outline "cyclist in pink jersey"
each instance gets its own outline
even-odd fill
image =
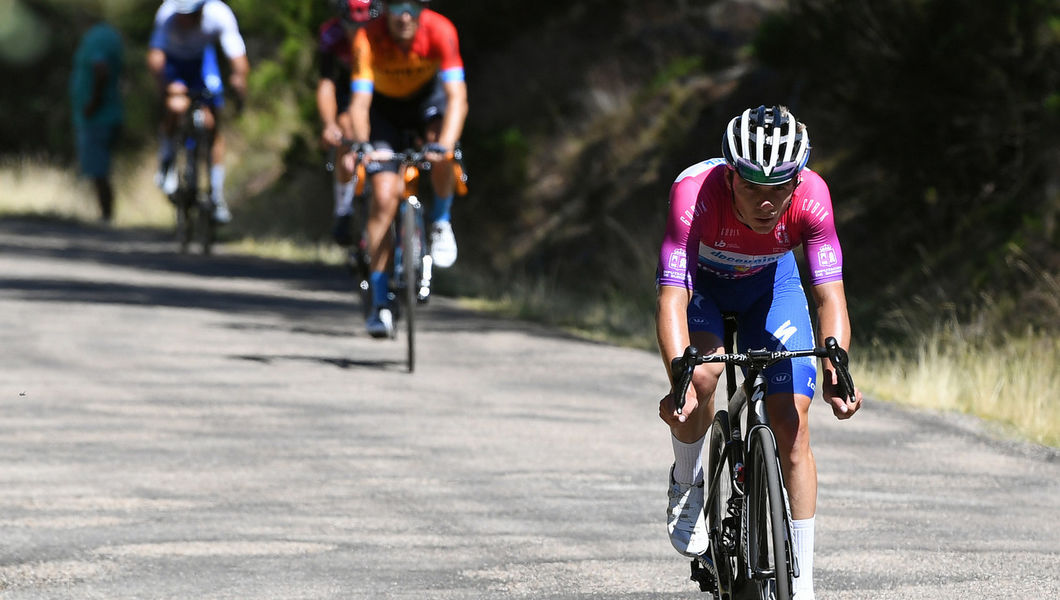
[[[816,308],[819,340],[833,335],[845,349],[850,343],[850,327],[842,278],[842,253],[835,230],[830,195],[823,178],[805,167],[810,151],[808,131],[785,107],[761,107],[746,110],[730,121],[723,137],[723,158],[710,159],[689,167],[678,176],[671,189],[668,219],[658,267],[657,331],[659,347],[667,369],[690,343],[707,353],[723,352],[723,312],[738,313],[738,343],[742,349],[806,348],[814,345],[814,333],[793,249],[804,244]],[[816,386],[817,370],[812,358],[780,362],[764,372],[769,382],[767,408],[781,457],[783,476],[791,504],[794,550],[801,570],[794,587],[796,600],[813,600],[813,530],[817,490],[816,467],[809,443],[808,412]],[[670,394],[660,401],[660,416],[671,428],[675,462],[671,470],[667,524],[673,546],[684,555],[699,556],[708,550],[708,536],[703,517],[703,443],[714,414],[714,393],[724,365],[707,363],[697,368],[680,415]],[[847,405],[838,392],[835,371],[825,359],[821,392],[838,419],[850,418],[862,404],[861,392],[855,389],[855,403]]]

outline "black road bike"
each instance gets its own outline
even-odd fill
[[[197,237],[204,255],[211,254],[216,235],[216,224],[213,218],[212,188],[209,175],[212,162],[211,151],[214,134],[206,125],[208,108],[212,95],[207,90],[190,94],[191,105],[182,118],[180,123],[177,138],[178,146],[172,167],[178,174],[178,188],[168,196],[176,211],[176,235],[181,253],[187,253],[193,240]]]
[[[791,519],[775,438],[771,430],[764,400],[768,394],[768,383],[762,372],[778,361],[801,357],[828,357],[837,371],[840,391],[848,403],[854,401],[854,386],[849,371],[847,354],[833,337],[826,338],[824,348],[779,351],[757,350],[734,354],[736,323],[735,315],[725,315],[724,354],[701,355],[694,346],[689,346],[682,357],[673,359],[674,398],[680,412],[695,366],[706,363],[725,363],[728,399],[727,408],[717,411],[709,432],[704,514],[709,534],[709,561],[699,556],[691,561],[691,578],[706,592],[721,600],[752,598],[759,600],[791,600],[793,578],[800,576],[792,544]],[[745,369],[744,382],[738,386],[736,382],[736,366]]]

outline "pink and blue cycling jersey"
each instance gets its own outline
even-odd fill
[[[842,254],[835,229],[829,191],[822,177],[808,169],[801,170],[791,203],[771,233],[757,234],[737,219],[731,194],[725,180],[726,167],[724,159],[714,158],[688,167],[677,178],[671,188],[668,220],[660,254],[657,278],[657,285],[694,289],[697,266],[723,279],[739,279],[752,276],[777,261],[802,243],[809,263],[811,281],[814,285],[842,280]]]

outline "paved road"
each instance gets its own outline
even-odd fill
[[[662,526],[670,441],[654,412],[663,381],[657,357],[649,353],[583,342],[539,327],[476,315],[440,298],[425,313],[420,366],[415,375],[404,374],[402,344],[369,340],[361,331],[357,308],[340,271],[223,255],[208,259],[175,255],[169,242],[158,235],[8,219],[0,229],[0,599],[66,599],[701,598],[685,577],[687,564],[671,551]],[[821,474],[817,565],[818,599],[1060,598],[1060,465],[1054,452],[993,439],[969,421],[927,417],[871,402],[853,422],[837,423],[822,404],[813,410],[814,446]]]

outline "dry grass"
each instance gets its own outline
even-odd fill
[[[876,396],[889,401],[937,410],[969,413],[1005,425],[1029,440],[1056,447],[1060,445],[1060,338],[1030,331],[1018,336],[1010,336],[998,343],[965,339],[955,327],[940,328],[921,338],[908,356],[901,356],[897,351],[878,346],[861,354],[853,368],[859,387]]]
[[[11,215],[43,217],[88,222],[99,220],[99,212],[94,189],[90,182],[77,176],[73,164],[69,169],[28,158],[20,158],[0,163],[0,216]],[[117,227],[139,227],[169,229],[174,226],[175,213],[172,207],[155,185],[153,179],[157,162],[153,152],[146,151],[136,156],[123,158],[114,165],[113,181],[116,195],[113,225]],[[226,250],[235,253],[287,260],[339,264],[344,260],[344,253],[333,244],[260,236],[247,236],[226,245]]]
[[[19,158],[0,164],[0,215],[10,214],[44,216],[93,222],[99,218],[98,207],[93,187],[88,181],[75,175],[73,168],[65,169],[29,158]],[[140,156],[118,161],[114,168],[115,198],[114,225],[130,227],[172,227],[174,216],[171,207],[153,183],[154,158],[149,152]]]
[[[226,245],[226,250],[233,253],[296,262],[312,262],[336,265],[343,264],[347,258],[344,250],[329,241],[325,243],[317,243],[286,239],[245,237]]]

